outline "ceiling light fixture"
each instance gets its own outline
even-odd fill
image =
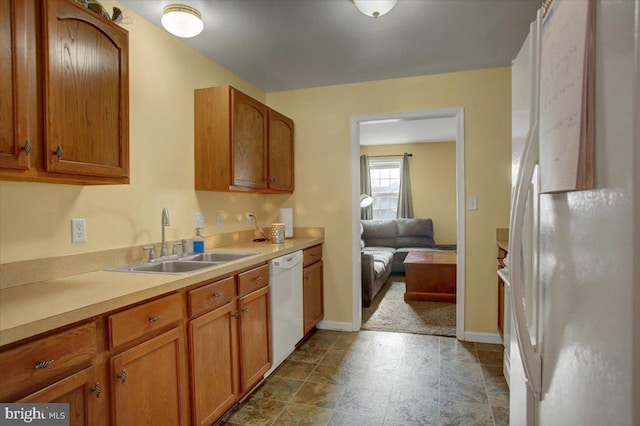
[[[186,5],[173,4],[165,7],[163,11],[161,22],[164,28],[170,33],[178,37],[185,38],[191,38],[201,33],[204,27],[200,12],[196,9]]]
[[[356,7],[364,14],[373,18],[377,18],[387,13],[394,7],[398,0],[352,0]]]

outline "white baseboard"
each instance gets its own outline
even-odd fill
[[[319,322],[316,326],[316,328],[321,329],[339,331],[347,331],[349,332],[354,331],[352,323],[348,322],[323,321],[324,320]]]
[[[496,333],[469,332],[464,332],[464,339],[465,341],[481,343],[501,344],[503,343],[500,334]]]
[[[510,386],[510,355],[508,354],[506,348],[504,352],[503,369],[503,374],[505,378],[507,385]]]

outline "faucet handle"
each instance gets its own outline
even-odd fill
[[[188,252],[188,248],[187,243],[188,243],[186,239],[182,239],[181,241],[182,249],[182,254],[187,254]]]
[[[172,243],[172,255],[177,255],[178,247],[182,247],[182,253],[180,254],[186,254],[183,247],[182,246],[182,242],[176,242]]]
[[[156,256],[155,251],[153,245],[148,245],[150,246],[143,246],[143,250],[148,251],[149,251],[149,256],[148,260],[151,261],[153,261],[154,260]]]

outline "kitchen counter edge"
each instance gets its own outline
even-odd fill
[[[324,237],[297,237],[287,240],[282,244],[260,243],[241,243],[233,246],[221,247],[215,251],[246,251],[257,252],[257,255],[183,275],[177,275],[98,271],[52,280],[23,285],[0,290],[0,347],[62,327],[95,317],[120,308],[184,289],[195,284],[213,281],[220,277],[257,265],[263,264],[274,258],[324,243]]]

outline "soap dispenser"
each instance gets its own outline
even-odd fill
[[[204,251],[204,240],[200,232],[200,228],[196,228],[196,234],[193,240],[193,252],[196,253],[203,253]]]

